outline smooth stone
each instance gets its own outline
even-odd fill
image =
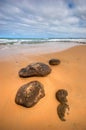
[[[39,100],[45,96],[45,93],[43,85],[38,81],[33,81],[31,82],[30,82],[20,87],[18,91],[17,92],[15,99],[16,104],[29,108],[29,107],[33,107]]]
[[[56,93],[56,98],[61,104],[62,102],[62,104],[67,102],[67,100],[66,96],[68,96],[68,92],[67,91],[63,89],[59,89]]]
[[[37,76],[45,76],[51,73],[51,68],[47,65],[46,64],[37,62],[38,63],[34,63],[29,65],[25,68],[22,68],[19,72],[19,76],[24,78],[28,77]]]
[[[67,104],[59,104],[57,108],[57,113],[61,121],[66,121],[65,116],[67,113],[68,115],[67,109],[69,112],[69,105]]]
[[[59,65],[60,64],[60,60],[58,59],[51,59],[50,61],[49,59],[49,64],[52,65]]]

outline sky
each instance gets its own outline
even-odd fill
[[[86,0],[0,0],[0,38],[4,38],[8,37],[9,38],[86,38]]]

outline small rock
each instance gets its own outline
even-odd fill
[[[45,96],[45,94],[43,86],[40,82],[36,81],[32,81],[32,82],[26,84],[20,87],[18,91],[17,92],[15,99],[15,102],[19,105],[21,105],[28,108],[34,106],[39,100]]]
[[[59,65],[60,64],[60,60],[58,59],[51,59],[50,61],[49,59],[49,64],[52,65]]]
[[[24,78],[28,77],[37,76],[45,76],[49,74],[50,74],[51,70],[51,68],[47,65],[43,63],[33,63],[35,64],[31,64],[26,67],[27,68],[22,68],[19,72],[19,76]]]
[[[67,113],[66,111],[68,110],[69,112],[69,105],[65,104],[59,104],[57,108],[57,113],[59,117],[62,121],[66,121],[65,116]]]
[[[66,121],[65,116],[67,113],[67,109],[69,112],[69,105],[67,104],[68,102],[66,98],[67,95],[68,97],[68,92],[66,90],[62,89],[61,89],[57,91],[56,94],[56,98],[60,103],[57,108],[57,113],[59,117],[62,121]]]
[[[57,91],[56,94],[56,99],[62,104],[67,102],[66,96],[68,96],[68,92],[66,90],[62,89],[61,89]]]

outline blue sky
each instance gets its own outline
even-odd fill
[[[21,38],[86,38],[86,0],[0,0],[0,37]]]

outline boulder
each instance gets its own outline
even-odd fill
[[[59,89],[56,93],[56,98],[60,103],[57,108],[57,113],[60,119],[60,120],[65,121],[66,121],[65,116],[65,115],[70,114],[68,112],[70,109],[68,104],[66,103],[68,102],[66,98],[67,95],[68,97],[68,92],[67,91],[63,89]]]
[[[59,65],[60,64],[60,60],[58,59],[51,59],[50,61],[49,59],[49,64],[52,65]]]
[[[49,74],[50,74],[51,70],[51,68],[47,65],[43,63],[33,63],[35,64],[31,64],[26,67],[27,68],[22,68],[19,72],[19,76],[24,78],[28,77],[37,76],[45,76]]]
[[[56,93],[56,99],[62,104],[67,102],[67,100],[66,96],[68,96],[68,92],[67,91],[63,89],[59,89]]]
[[[45,96],[45,92],[42,84],[38,81],[33,81],[31,82],[30,82],[20,87],[18,91],[17,92],[15,99],[16,104],[23,106],[28,108],[34,106],[39,100]]]
[[[68,113],[69,109],[69,105],[65,104],[59,104],[57,108],[57,113],[61,121],[66,121],[65,117]]]

